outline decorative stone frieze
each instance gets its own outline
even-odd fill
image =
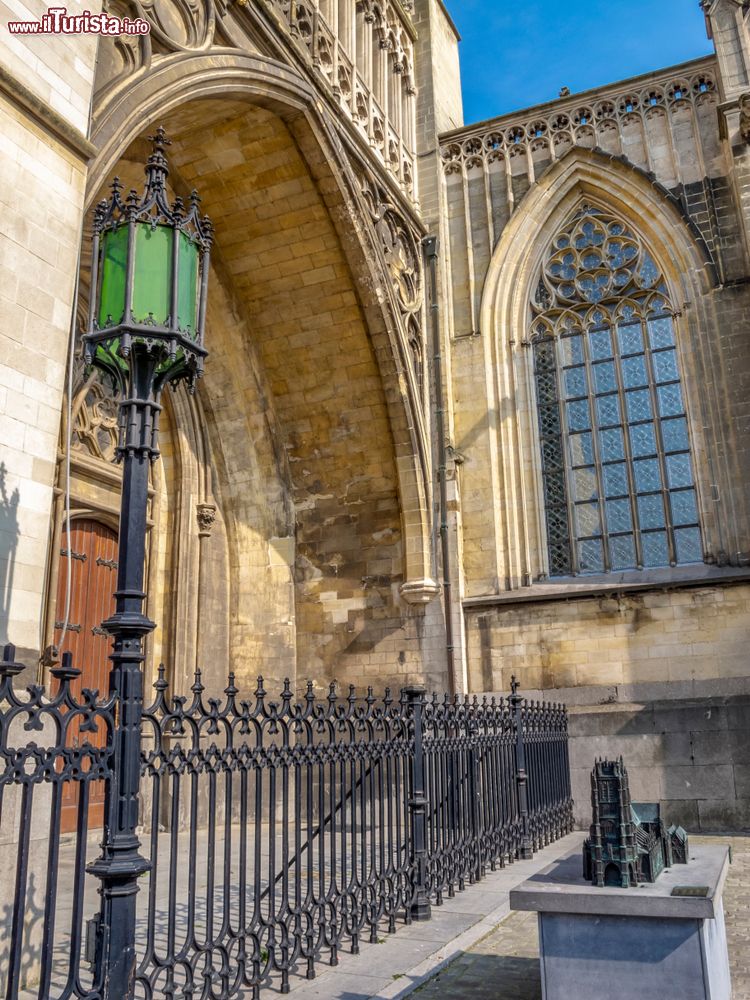
[[[593,94],[574,95],[531,110],[522,117],[509,115],[442,137],[441,155],[446,175],[470,172],[503,161],[511,177],[521,172],[530,174],[532,181],[540,166],[558,159],[576,145],[613,151],[627,133],[630,145],[635,141],[631,134],[634,128],[644,130],[655,119],[665,120],[669,131],[694,109],[717,102],[717,88],[713,70],[707,66],[691,74],[652,76],[642,85],[605,89]],[[521,171],[513,163],[519,159],[525,161]]]

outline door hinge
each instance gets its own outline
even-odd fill
[[[82,625],[75,623],[68,623],[67,627],[67,631],[78,633],[82,632]],[[62,630],[65,626],[64,621],[56,621],[53,628]]]
[[[85,563],[89,556],[85,553],[81,553],[66,549],[61,549],[60,552],[61,556],[70,556],[72,559],[80,561]]]

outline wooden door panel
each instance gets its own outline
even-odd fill
[[[57,618],[55,625],[55,639],[62,652],[70,651],[73,655],[73,663],[82,673],[70,686],[77,697],[83,688],[98,690],[102,696],[107,693],[109,682],[109,659],[110,641],[101,628],[101,622],[111,615],[115,608],[114,593],[116,582],[117,535],[112,529],[94,519],[80,519],[71,524],[69,536],[64,531],[58,579]],[[66,782],[63,789],[61,824],[62,833],[76,831],[79,790],[76,782]],[[102,826],[104,805],[104,784],[96,781],[90,790],[89,827]],[[71,572],[69,624],[63,638],[62,628],[65,612],[68,564]],[[102,746],[107,734],[100,732],[86,734],[86,739],[93,745]],[[74,722],[69,731],[69,745],[76,745],[80,737],[79,727]]]

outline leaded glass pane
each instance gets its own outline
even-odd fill
[[[540,405],[545,405],[556,404],[558,396],[557,389],[557,377],[555,371],[551,372],[540,372],[537,376],[537,383],[538,401]]]
[[[578,550],[579,566],[581,572],[604,572],[603,548],[601,540],[595,539],[584,540],[578,543]]]
[[[662,479],[659,461],[656,458],[634,462],[634,474],[636,490],[638,493],[655,491],[662,488]]]
[[[686,454],[666,456],[666,463],[668,483],[670,489],[678,489],[682,487],[688,487],[693,485],[692,466],[690,456]]]
[[[592,206],[583,206],[556,237],[542,270],[532,304],[534,353],[550,566],[553,575],[634,569],[639,561],[645,567],[701,560],[701,540],[683,394],[680,383],[674,328],[665,282],[654,257],[627,224]]]
[[[592,433],[572,434],[569,439],[571,462],[573,466],[590,465],[594,463],[595,459],[593,445]]]
[[[606,513],[607,527],[610,533],[631,531],[633,526],[632,523],[632,515],[629,498],[618,500],[608,501],[606,505]]]
[[[551,539],[554,543],[558,544],[568,539],[568,517],[567,510],[563,508],[553,508],[548,517],[548,529]]]
[[[629,489],[627,473],[627,467],[624,463],[603,466],[603,479],[605,496],[610,497],[624,496],[629,493]]]
[[[643,339],[640,321],[636,324],[618,325],[618,338],[620,353],[622,355],[629,355],[643,352]]]
[[[617,384],[615,366],[613,362],[604,362],[593,365],[594,371],[595,391],[599,394],[607,393],[617,389]]]
[[[577,367],[565,370],[564,375],[565,397],[570,398],[581,397],[587,395],[587,387],[586,372],[584,367]]]
[[[563,469],[564,462],[559,440],[551,439],[542,441],[542,451],[543,463],[545,471],[552,472]]]
[[[601,522],[599,504],[588,503],[575,506],[575,514],[577,525],[577,533],[579,537],[583,537],[601,534]]]
[[[672,346],[674,343],[674,338],[673,325],[671,317],[665,316],[650,320],[648,324],[650,345],[652,350],[657,350],[661,348]]]
[[[593,361],[609,359],[613,356],[611,332],[608,329],[592,331],[590,337],[590,351]]]
[[[660,528],[665,527],[665,515],[663,498],[661,493],[640,496],[637,498],[639,523],[641,530]]]
[[[657,388],[657,395],[659,411],[660,416],[665,417],[677,415],[684,412],[684,406],[680,384],[674,383],[672,384],[662,385]]]
[[[703,554],[700,530],[697,527],[693,528],[680,528],[675,530],[675,538],[677,561],[681,563],[698,562],[703,562]]]
[[[654,286],[658,281],[660,277],[660,273],[652,257],[648,254],[644,254],[639,273],[638,274],[638,280],[642,287],[646,288]]]
[[[597,398],[596,402],[597,416],[597,420],[600,427],[605,427],[617,424],[621,422],[619,399],[618,395],[610,395]]]
[[[636,556],[634,539],[633,535],[627,535],[615,536],[610,539],[611,558],[611,568],[614,570],[622,570],[636,568]]]
[[[645,567],[657,567],[669,565],[669,558],[668,541],[666,532],[644,532],[641,537],[642,541],[643,563]]]
[[[676,350],[667,350],[658,352],[653,354],[653,362],[655,381],[660,383],[679,380],[679,373],[677,367],[676,354]]]
[[[630,427],[630,438],[632,454],[635,458],[656,454],[657,450],[655,432],[653,423],[635,425]]]
[[[662,420],[661,427],[664,449],[669,452],[674,451],[687,450],[689,447],[687,424],[686,418],[682,417],[676,419]]]
[[[674,492],[670,493],[670,500],[673,524],[677,526],[693,524],[698,523],[698,514],[696,494],[694,490],[686,490],[684,491]]]
[[[623,383],[626,389],[642,387],[648,385],[648,379],[644,356],[634,356],[623,359],[621,363],[623,380]]]
[[[571,402],[566,404],[566,408],[568,423],[568,430],[572,432],[589,429],[591,425],[589,413],[589,405],[587,400]]]
[[[573,365],[582,364],[584,360],[582,336],[566,336],[561,339],[561,347],[563,362],[566,365]]]
[[[557,404],[549,407],[540,408],[540,416],[541,432],[544,437],[561,434],[560,414],[559,407]]]
[[[625,458],[624,436],[621,428],[614,428],[612,429],[604,430],[600,432],[600,445],[602,461],[606,462],[615,461],[619,461]]]
[[[626,398],[627,418],[629,422],[634,422],[647,420],[651,420],[653,416],[650,391],[646,390],[635,390],[626,393]]]
[[[595,468],[582,468],[574,470],[573,475],[574,491],[575,501],[581,501],[594,500],[598,499],[598,482]]]

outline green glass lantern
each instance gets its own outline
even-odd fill
[[[157,393],[166,382],[188,381],[192,389],[202,373],[205,356],[204,335],[207,283],[212,235],[211,223],[206,216],[200,217],[198,195],[193,191],[187,209],[179,197],[170,206],[166,193],[168,166],[164,148],[170,143],[161,127],[151,139],[154,147],[146,166],[146,189],[140,198],[134,190],[123,200],[119,179],[114,180],[110,200],[101,202],[95,211],[93,233],[92,289],[89,327],[84,339],[84,361],[104,371],[124,392],[127,388],[133,350],[149,352]]]

